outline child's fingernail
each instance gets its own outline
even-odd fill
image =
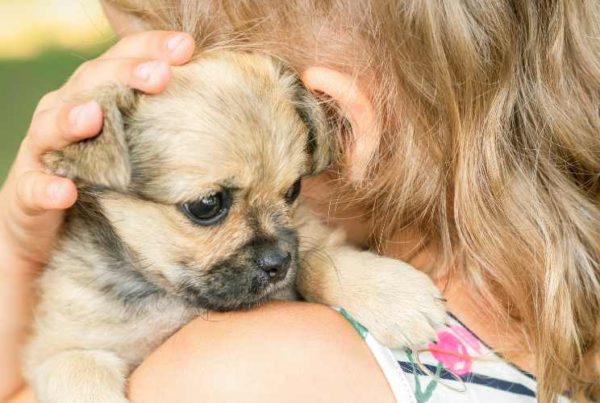
[[[186,35],[180,34],[175,36],[174,36],[168,40],[167,45],[168,50],[172,52],[176,50],[179,45],[186,39]]]
[[[171,54],[177,58],[181,57],[184,53],[188,51],[188,47],[190,39],[189,35],[183,34],[179,34],[170,38],[167,42],[167,48],[171,53]]]
[[[50,198],[54,201],[61,201],[64,197],[64,195],[68,192],[69,184],[62,180],[57,180],[50,183],[47,188],[47,193]]]
[[[96,114],[99,109],[99,106],[96,101],[91,100],[83,104],[74,107],[69,111],[68,118],[70,126],[76,131],[84,126],[86,122],[94,118],[94,114]]]
[[[155,61],[152,61],[143,63],[137,66],[135,74],[140,79],[144,81],[151,81],[155,72],[161,69],[165,62],[158,60]]]

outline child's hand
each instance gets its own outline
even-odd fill
[[[75,202],[77,195],[75,185],[69,180],[44,173],[40,158],[46,151],[59,149],[71,143],[97,135],[102,129],[103,118],[101,108],[95,103],[74,104],[67,102],[78,94],[111,82],[119,82],[148,93],[155,93],[163,91],[171,78],[170,66],[183,64],[190,60],[194,50],[194,41],[190,36],[182,33],[153,31],[141,33],[124,38],[97,59],[84,63],[60,89],[44,96],[35,110],[29,130],[23,142],[6,181],[0,191],[0,309],[0,387],[0,402],[15,393],[22,384],[20,373],[20,349],[29,323],[33,298],[31,287],[32,275],[47,262],[63,219],[63,212]]]
[[[111,82],[119,82],[148,93],[162,92],[170,78],[170,66],[186,63],[191,58],[194,48],[194,40],[186,34],[171,32],[155,31],[140,33],[124,38],[99,58],[84,63],[59,90],[46,94],[37,106],[27,135],[23,141],[9,175],[0,192],[0,249],[22,262],[28,262],[33,267],[46,263],[62,221],[64,210],[74,204],[77,194],[74,184],[69,180],[44,173],[40,158],[46,151],[59,149],[71,143],[97,135],[101,131],[103,119],[99,105],[93,101],[79,105],[65,102],[77,94]]]

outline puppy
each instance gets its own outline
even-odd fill
[[[36,308],[33,332],[25,356],[25,372],[40,402],[125,402],[126,375],[170,335],[193,318],[209,310],[220,311],[250,308],[271,298],[294,298],[296,291],[306,300],[345,308],[381,342],[392,347],[416,345],[436,336],[433,328],[444,323],[445,315],[438,291],[426,276],[402,262],[348,247],[341,232],[324,227],[298,200],[302,177],[320,172],[330,164],[336,148],[323,110],[294,73],[268,57],[255,54],[217,51],[204,54],[193,63],[175,69],[173,82],[164,94],[147,96],[119,86],[107,87],[91,95],[104,108],[105,120],[102,135],[46,155],[45,163],[52,172],[75,179],[81,196],[68,213],[60,242],[39,282],[40,298]]]

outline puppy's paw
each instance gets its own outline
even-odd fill
[[[51,357],[33,369],[31,378],[31,382],[38,401],[45,403],[128,403],[125,394],[125,386],[127,370],[125,363],[113,353],[105,351],[93,350],[73,350],[59,353]]]
[[[354,312],[350,311],[353,316],[368,329],[371,334],[381,343],[390,348],[409,347],[418,347],[436,339],[436,329],[442,328],[446,321],[446,313],[441,293],[428,276],[403,262],[396,260],[373,255],[369,269],[370,276],[361,295],[362,300],[354,305]]]

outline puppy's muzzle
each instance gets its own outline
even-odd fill
[[[280,281],[285,278],[289,269],[291,261],[291,252],[283,250],[274,245],[263,245],[265,246],[258,247],[256,251],[256,267],[265,274],[268,281],[275,283]]]

